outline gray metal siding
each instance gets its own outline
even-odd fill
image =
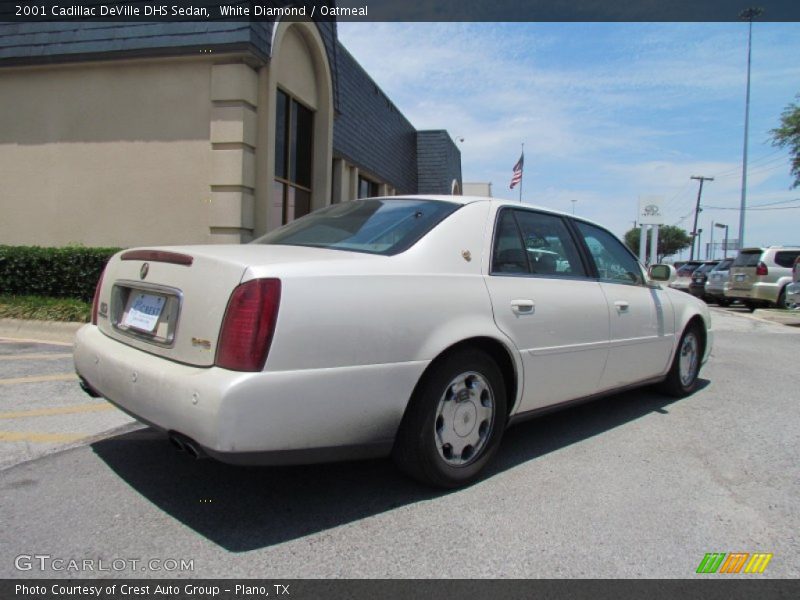
[[[462,185],[460,152],[446,130],[417,131],[417,147],[419,182],[418,194],[450,194],[452,190],[452,181],[457,180],[460,189]]]
[[[338,43],[338,65],[339,111],[335,120],[333,146],[334,154],[341,157],[388,182],[397,189],[398,193],[415,193],[417,189],[416,146],[416,130],[342,45]]]

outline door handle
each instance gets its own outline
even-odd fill
[[[520,315],[533,314],[535,309],[535,304],[532,300],[526,299],[516,299],[511,301],[511,308],[514,313]]]
[[[614,304],[619,313],[627,312],[629,310],[630,306],[628,302],[626,301],[615,301]]]

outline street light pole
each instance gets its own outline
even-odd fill
[[[711,224],[710,239],[706,254],[706,259],[714,260],[714,234],[715,224],[712,220]]]
[[[743,157],[742,162],[742,177],[740,206],[739,229],[739,248],[744,247],[744,238],[747,181],[748,142],[750,98],[751,62],[752,28],[753,20],[763,14],[763,9],[755,7],[751,7],[741,12],[739,17],[749,22],[748,39],[747,64],[746,93],[746,100],[744,130]]]
[[[723,244],[723,258],[727,258],[728,238],[728,225],[720,223],[715,223],[713,227],[720,228],[725,228],[725,238]]]

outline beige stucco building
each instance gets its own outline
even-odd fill
[[[108,25],[116,37],[84,23],[72,23],[46,31],[38,24],[0,24],[0,244],[118,246],[191,243],[239,243],[248,241],[314,209],[333,203],[368,195],[459,192],[461,184],[460,155],[445,131],[417,132],[336,39],[335,23],[296,22],[219,24],[220,32],[201,30],[196,23],[166,23],[145,35],[148,24]]]

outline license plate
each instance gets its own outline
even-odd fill
[[[163,296],[141,293],[137,293],[123,322],[123,325],[147,332],[153,332],[156,326],[164,307],[166,300]]]
[[[738,274],[736,275],[735,276],[735,281],[740,282],[741,282],[745,281],[746,277],[746,275],[744,274]]]

